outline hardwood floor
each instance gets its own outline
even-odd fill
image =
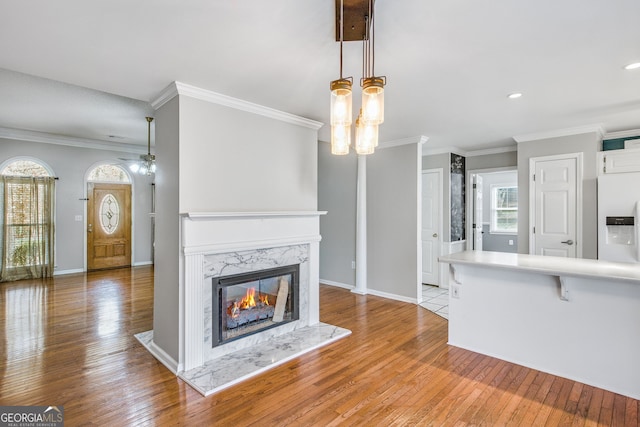
[[[0,284],[0,405],[63,405],[67,426],[184,425],[264,426],[395,425],[483,425],[490,426],[575,425],[638,425],[639,401],[596,388],[447,345],[447,321],[421,307],[372,296],[360,296],[339,288],[321,286],[321,321],[352,329],[352,335],[205,399],[162,366],[132,336],[152,328],[153,269],[146,267],[55,277],[47,281],[26,281]]]

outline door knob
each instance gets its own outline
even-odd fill
[[[574,241],[572,240],[568,240],[566,241],[562,241],[561,243],[569,245],[573,245],[574,243]]]
[[[437,232],[436,234],[435,232],[432,236],[433,238],[437,238],[438,236]]]
[[[92,232],[92,224],[88,224],[88,228],[87,230],[88,232]]]

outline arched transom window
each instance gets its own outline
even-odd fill
[[[51,176],[48,170],[41,164],[37,162],[32,160],[23,159],[21,160],[16,160],[10,163],[4,167],[0,173],[1,175],[10,176],[21,176],[38,177]]]
[[[91,170],[88,176],[88,181],[103,182],[110,182],[129,183],[130,179],[128,175],[123,168],[117,165],[107,164],[103,164],[105,165],[100,165]]]

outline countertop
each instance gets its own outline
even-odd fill
[[[481,251],[467,251],[439,257],[439,261],[443,263],[460,264],[525,271],[557,276],[566,276],[590,278],[604,278],[640,282],[640,264],[622,263],[588,259],[581,259],[522,254]]]

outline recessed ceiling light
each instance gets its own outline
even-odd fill
[[[629,70],[637,69],[640,68],[640,62],[635,62],[637,63],[632,63],[625,66],[624,69]]]
[[[522,93],[512,93],[508,95],[508,98],[511,99],[516,99],[522,97]]]

